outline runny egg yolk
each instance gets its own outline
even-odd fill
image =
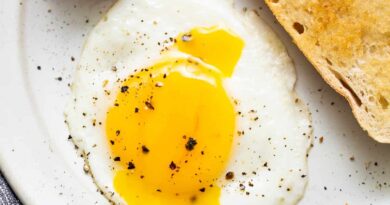
[[[242,40],[239,37],[228,31],[219,27],[215,26],[216,27],[206,28],[200,27],[192,30],[188,33],[181,35],[181,38],[177,40],[177,45],[180,51],[184,52],[199,58],[203,60],[203,61],[216,67],[223,73],[225,77],[229,77],[233,74],[234,68],[240,57],[244,44]]]
[[[129,205],[168,205],[172,204],[183,205],[197,204],[206,205],[218,205],[220,189],[216,183],[217,179],[222,175],[230,155],[235,129],[235,112],[231,98],[227,94],[222,84],[223,78],[231,76],[234,67],[239,59],[244,45],[241,39],[226,29],[218,27],[210,28],[196,28],[187,33],[179,35],[173,48],[177,55],[166,56],[152,66],[139,70],[124,81],[116,98],[114,106],[108,110],[106,121],[106,132],[112,153],[113,160],[117,162],[121,168],[115,173],[114,188]]]

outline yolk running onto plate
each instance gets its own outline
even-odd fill
[[[129,205],[168,205],[172,204],[183,205],[191,204],[212,205],[218,205],[220,190],[215,181],[222,175],[230,156],[235,129],[235,112],[232,101],[226,92],[222,84],[223,78],[231,75],[243,48],[243,41],[226,29],[215,27],[211,28],[196,28],[185,34],[179,35],[175,47],[182,55],[165,57],[151,67],[138,70],[135,74],[128,77],[123,83],[114,105],[107,113],[106,130],[113,158],[123,168],[115,173],[114,188]]]

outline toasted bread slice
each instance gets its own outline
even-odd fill
[[[354,114],[363,129],[367,131],[369,135],[379,142],[390,143],[390,0],[374,0],[370,1],[364,0],[265,0],[268,5],[278,20],[291,36],[296,44],[326,81],[331,86],[348,100]]]

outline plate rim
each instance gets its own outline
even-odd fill
[[[108,203],[95,190],[90,187],[77,183],[77,178],[73,177],[73,173],[68,164],[61,163],[61,154],[52,149],[52,145],[46,133],[42,130],[34,106],[30,102],[34,100],[31,95],[26,69],[28,69],[27,57],[23,49],[24,34],[23,30],[24,22],[25,1],[6,0],[0,2],[0,31],[3,35],[0,39],[0,58],[5,60],[3,64],[4,69],[0,71],[0,93],[4,96],[13,96],[11,97],[2,97],[0,101],[0,114],[5,117],[0,118],[0,129],[3,134],[0,138],[0,169],[12,190],[23,204],[79,204]],[[68,190],[72,190],[72,193],[67,193]]]

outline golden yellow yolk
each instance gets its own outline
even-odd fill
[[[234,68],[240,57],[244,44],[243,40],[236,35],[220,27],[215,26],[210,28],[196,28],[187,33],[179,35],[179,37],[177,40],[177,47],[183,52],[192,55],[201,59],[205,62],[214,66],[220,69],[224,76],[229,77],[232,75]]]
[[[166,57],[151,67],[142,69],[127,78],[123,83],[115,101],[115,105],[108,111],[106,122],[106,132],[110,145],[113,160],[118,162],[122,169],[116,172],[114,180],[114,188],[129,205],[168,205],[172,204],[183,205],[197,204],[202,205],[219,205],[220,190],[215,181],[222,175],[230,156],[236,123],[234,107],[222,84],[223,76],[230,76],[236,63],[228,64],[222,63],[225,56],[221,55],[219,61],[216,56],[210,57],[206,52],[196,51],[200,46],[195,46],[193,51],[189,45],[182,45],[178,41],[177,46],[179,51],[196,56],[196,58],[185,54],[174,57]],[[224,29],[211,28],[209,34],[205,28],[191,30],[191,39],[184,39],[186,44],[198,38],[196,45],[207,44],[209,40],[217,39],[219,34],[221,38],[242,41]],[[232,54],[225,50],[226,45],[220,47],[211,42],[208,48],[215,52],[226,53],[230,58]],[[233,48],[237,43],[232,43],[231,48],[235,54],[234,59],[238,60],[243,46]]]

